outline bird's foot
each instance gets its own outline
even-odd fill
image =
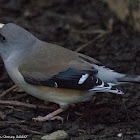
[[[61,120],[63,123],[63,118],[59,116],[55,116],[58,114],[64,111],[61,109],[59,109],[43,117],[41,116],[35,117],[37,118],[32,118],[32,120],[36,122],[37,121],[41,121],[54,120]]]
[[[38,122],[36,121],[41,122],[51,120],[61,120],[63,123],[63,118],[59,116],[54,116],[54,117],[50,114],[47,115],[43,117],[41,116],[35,117],[37,118],[32,118],[33,121]]]

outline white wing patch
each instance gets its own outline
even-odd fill
[[[55,81],[55,86],[54,87],[58,88],[58,85]]]
[[[101,85],[100,85],[93,87],[93,89],[88,90],[91,91],[99,91],[100,92],[106,90],[111,89],[111,86],[107,87],[103,86],[105,85],[103,81],[102,81]],[[98,80],[99,79],[97,79],[96,84]]]
[[[88,78],[89,74],[86,74],[82,75],[82,76],[79,81],[78,84],[80,84],[84,83],[84,81]]]
[[[90,89],[89,91],[100,92],[109,92],[119,94],[124,94],[122,91],[117,89],[116,87],[116,89],[112,89],[112,86],[115,84],[110,83],[106,83],[110,86],[106,87],[104,82],[102,81],[103,82],[99,85],[92,88],[94,89]],[[98,82],[98,78],[96,82],[97,83]]]

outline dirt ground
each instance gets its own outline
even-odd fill
[[[140,33],[135,31],[126,23],[119,21],[113,12],[109,9],[108,5],[101,0],[37,0],[39,1],[31,0],[0,0],[0,23],[7,23],[11,22],[20,25],[32,33],[41,40],[60,45],[73,51],[81,48],[80,52],[95,58],[108,67],[119,72],[140,75]],[[36,122],[36,123],[32,121],[32,117],[39,116],[37,115],[43,116],[59,107],[52,103],[47,106],[53,107],[52,109],[32,108],[20,106],[16,106],[9,104],[1,104],[1,100],[5,101],[9,100],[16,101],[38,105],[45,105],[43,101],[31,96],[24,92],[11,91],[1,98],[0,103],[0,135],[28,135],[28,139],[38,140],[42,136],[58,130],[63,130],[67,132],[70,140],[97,140],[95,139],[104,140],[131,140],[140,139],[140,88],[139,84],[126,84],[118,87],[126,94],[120,96],[118,95],[107,93],[97,93],[91,102],[76,104],[60,115],[64,118],[64,122],[58,121],[49,121],[44,123]],[[0,64],[0,93],[11,87],[13,83],[8,76],[5,70],[2,61]],[[86,47],[82,49],[81,46],[85,44]]]

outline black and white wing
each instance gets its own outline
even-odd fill
[[[81,90],[97,92],[110,92],[120,94],[122,94],[122,92],[117,89],[112,87],[112,85],[101,80],[97,77],[96,76],[97,72],[98,74],[97,70],[96,73],[93,73],[93,71],[87,70],[77,70],[69,68],[69,69],[63,72],[59,72],[58,74],[53,76],[54,77],[43,79],[37,79],[33,77],[30,77],[24,76],[25,81],[30,84],[37,85],[47,86],[57,88],[64,88],[68,89]]]

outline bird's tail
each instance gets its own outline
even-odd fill
[[[121,82],[124,83],[136,83],[140,84],[140,76],[134,75],[130,75],[126,74],[125,76],[124,74],[124,77],[118,79],[118,82],[121,83]]]
[[[97,77],[103,81],[107,83],[112,83],[112,85],[115,85],[129,83],[139,83],[140,85],[140,75],[136,76],[138,75],[132,75],[119,73],[112,70],[103,66],[99,66],[95,65],[93,66],[98,70]]]
[[[118,88],[113,87],[113,86],[121,84],[134,83],[140,84],[140,76],[138,75],[139,76],[135,75],[121,74],[119,75],[123,76],[121,78],[117,78],[117,82],[115,83],[107,83],[112,87],[107,91],[109,92],[119,94],[124,94],[122,91],[117,89]]]

